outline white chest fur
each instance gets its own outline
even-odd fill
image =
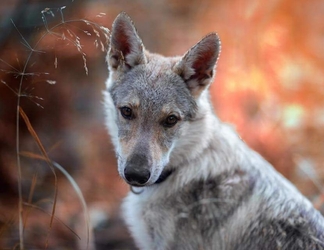
[[[124,201],[122,205],[123,215],[125,221],[137,245],[141,249],[146,250],[150,250],[154,249],[152,239],[149,233],[149,228],[146,224],[144,218],[144,207],[150,195],[146,194],[150,191],[146,189],[143,193],[139,194],[135,194],[130,192]]]

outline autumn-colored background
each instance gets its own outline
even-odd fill
[[[21,106],[51,160],[55,161],[70,173],[84,195],[94,231],[91,237],[89,249],[135,249],[119,216],[119,206],[122,198],[128,191],[128,186],[118,177],[114,152],[104,125],[102,91],[108,74],[105,58],[107,43],[102,28],[78,19],[85,19],[108,28],[118,13],[124,10],[131,16],[148,50],[170,56],[182,54],[209,32],[217,31],[223,44],[215,81],[211,88],[213,105],[221,120],[231,123],[249,145],[260,153],[288,178],[323,212],[324,150],[324,2],[320,0],[270,0],[266,1],[248,0],[205,0],[179,1],[163,0],[155,1],[143,0],[65,1],[7,0],[0,3],[0,200],[0,249],[19,249],[18,210],[18,176],[16,142],[17,91],[22,78]],[[86,244],[86,226],[81,202],[67,178],[56,169],[57,185],[50,167],[42,160],[36,158],[41,155],[38,145],[20,115],[19,132],[24,224],[24,244],[26,249],[60,249],[84,249]],[[58,190],[54,222],[50,227],[51,214],[54,200],[55,186]]]

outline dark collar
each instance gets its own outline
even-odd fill
[[[171,169],[167,170],[162,171],[162,172],[160,176],[156,182],[153,184],[158,184],[163,182],[175,171]]]
[[[165,181],[174,171],[175,170],[164,170],[161,174],[157,181],[152,185],[156,184],[159,184]],[[132,193],[137,194],[137,195],[142,193],[145,190],[143,189],[139,190],[141,191],[135,191],[133,186],[130,185],[130,189]]]

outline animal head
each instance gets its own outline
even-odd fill
[[[118,170],[120,175],[129,184],[135,186],[142,186],[151,185],[157,182],[168,164],[171,155],[179,140],[183,135],[183,128],[197,117],[197,101],[212,81],[215,71],[215,66],[220,52],[220,42],[218,36],[213,33],[205,37],[181,57],[167,58],[156,54],[152,54],[147,51],[138,35],[133,23],[127,14],[121,13],[116,18],[112,26],[109,49],[107,59],[109,70],[109,77],[107,81],[106,103],[107,119],[107,124],[115,146],[118,160]]]

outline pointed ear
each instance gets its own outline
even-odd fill
[[[217,34],[213,33],[205,37],[188,51],[178,63],[174,66],[174,72],[183,78],[189,89],[191,93],[194,97],[198,97],[202,91],[210,84],[214,76],[216,63],[218,59],[221,47],[219,38]]]
[[[123,12],[118,15],[113,23],[112,28],[110,40],[110,46],[107,60],[111,70],[115,70],[120,69],[124,71],[128,70],[133,67],[139,64],[146,63],[146,59],[144,53],[144,47],[142,41],[139,37],[132,21],[126,13]]]

